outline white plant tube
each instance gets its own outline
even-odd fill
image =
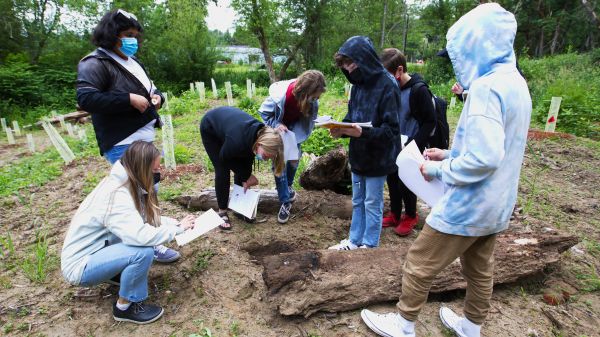
[[[71,162],[76,158],[72,151],[64,140],[57,131],[52,124],[47,121],[43,121],[42,125],[49,137],[54,146],[57,150],[62,158],[67,164]]]
[[[35,152],[35,143],[32,134],[26,134],[27,141],[29,150],[32,154],[33,153]]]
[[[176,164],[174,152],[174,138],[172,120],[172,115],[163,115],[162,118],[163,124],[162,128],[163,144],[162,142],[164,155],[165,167],[168,169],[176,169]]]
[[[231,84],[228,80],[226,83],[225,81],[225,85],[227,97],[227,101],[229,106],[233,106],[234,104],[232,94],[232,89]]]
[[[8,144],[12,145],[16,144],[15,139],[13,133],[11,129],[7,127],[6,130],[7,137],[8,141]]]
[[[211,82],[213,98],[215,99],[219,98],[218,97],[217,87],[215,82],[213,78],[211,78]]]
[[[16,136],[19,137],[21,136],[21,130],[19,126],[18,121],[14,121],[12,122],[13,126],[13,130]]]
[[[200,102],[203,103],[206,101],[206,91],[204,82],[199,82],[199,94]]]

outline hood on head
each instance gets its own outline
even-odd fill
[[[361,84],[367,82],[375,75],[386,72],[373,46],[373,44],[370,38],[365,36],[353,36],[344,42],[344,44],[339,49],[338,53],[348,57],[356,63],[362,75],[362,81],[359,83],[352,83],[354,84]],[[345,69],[341,69],[344,74],[352,84],[348,73]]]
[[[468,90],[473,81],[489,72],[498,64],[504,64],[516,66],[516,58],[513,47],[517,26],[514,15],[506,10],[496,3],[486,3],[478,6],[463,16],[451,26],[446,35],[447,42],[446,49],[451,60],[458,81],[464,89]]]

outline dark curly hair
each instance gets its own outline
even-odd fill
[[[135,28],[141,33],[143,29],[139,22],[132,17],[128,17],[130,14],[121,10],[114,10],[105,14],[95,28],[94,28],[92,36],[92,43],[98,47],[100,47],[111,50],[117,45],[118,37],[119,33],[131,28]],[[138,41],[140,38],[138,35]]]

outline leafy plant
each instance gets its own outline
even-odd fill
[[[55,257],[51,256],[49,252],[49,246],[45,235],[40,232],[36,232],[36,241],[32,248],[31,247],[30,255],[23,260],[21,267],[26,277],[33,282],[42,283],[46,280],[48,274],[55,266],[56,261]]]
[[[211,250],[209,249],[201,251],[196,258],[196,261],[193,267],[193,271],[196,273],[199,273],[207,269],[210,259],[216,254]]]

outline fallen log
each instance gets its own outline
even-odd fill
[[[91,115],[88,112],[84,111],[77,111],[73,112],[62,115],[64,117],[64,121],[71,121],[76,122],[78,123],[83,121],[87,121],[87,117]],[[53,117],[48,120],[50,123],[55,124],[60,122],[60,120],[58,116],[54,117]],[[41,121],[35,123],[36,125],[41,126],[42,122]]]
[[[299,183],[305,190],[330,190],[344,194],[351,194],[348,187],[351,183],[351,175],[348,163],[348,156],[344,147],[339,147],[311,161],[305,170],[300,176]]]
[[[317,213],[339,218],[344,219],[350,219],[352,214],[352,205],[351,200],[348,196],[342,195],[329,191],[300,191],[293,207],[294,213],[300,212],[308,214],[313,214]],[[195,195],[189,196],[180,196],[175,199],[179,204],[189,209],[203,210],[204,211],[210,208],[218,210],[215,189],[206,189]],[[260,197],[258,207],[258,213],[277,214],[280,208],[280,204],[276,190],[260,190]]]
[[[402,267],[410,242],[407,241],[403,246],[391,248],[365,249],[350,251],[315,250],[285,253],[257,258],[264,267],[263,278],[268,289],[270,301],[276,305],[280,314],[287,316],[294,315],[310,316],[318,311],[333,312],[346,311],[366,306],[375,303],[397,300],[401,292]],[[498,284],[514,282],[521,278],[538,274],[547,267],[559,261],[561,253],[577,243],[578,239],[573,236],[560,235],[556,233],[518,234],[499,234],[496,245],[495,256],[494,284]],[[438,275],[431,288],[433,294],[466,288],[466,283],[462,276],[460,263],[458,259]]]

